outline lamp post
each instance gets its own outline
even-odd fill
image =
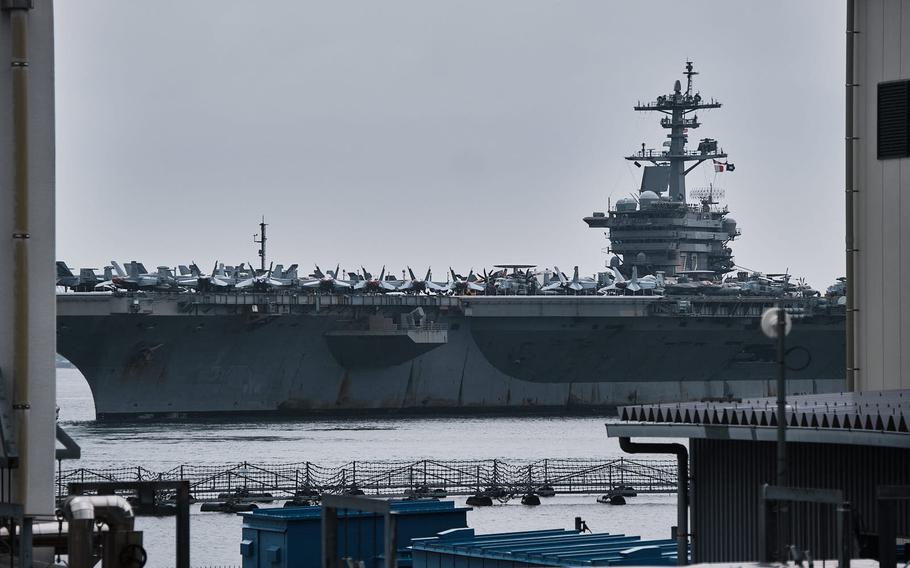
[[[792,319],[782,306],[765,309],[761,319],[761,329],[767,337],[777,340],[777,466],[776,486],[781,487],[787,487],[786,420],[786,353],[785,338],[792,329]],[[786,502],[779,502],[778,519],[779,534],[786,535],[787,506]],[[778,542],[779,556],[778,560],[783,562],[787,558],[784,551],[785,543],[782,537]]]

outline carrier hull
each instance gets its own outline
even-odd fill
[[[716,307],[692,309],[691,303],[655,298],[547,297],[477,298],[352,296],[305,297],[251,294],[188,298],[184,295],[64,295],[58,297],[58,351],[80,370],[91,387],[99,420],[227,414],[442,413],[480,413],[583,412],[605,410],[621,404],[774,394],[774,346],[759,331],[757,314],[772,301],[722,302],[724,315],[709,315]],[[842,314],[816,309],[797,324],[787,342],[796,348],[788,388],[794,392],[830,392],[843,389],[844,338]],[[370,329],[378,314],[394,322],[419,305],[430,322],[416,329]]]

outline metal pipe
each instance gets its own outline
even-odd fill
[[[855,272],[855,256],[858,251],[855,240],[854,215],[854,194],[856,190],[854,186],[854,96],[855,83],[854,68],[855,7],[854,0],[847,0],[846,53],[845,91],[846,96],[845,113],[845,196],[846,294],[846,376],[846,391],[856,391],[856,375],[857,371],[855,353],[855,287],[856,283]]]
[[[67,540],[68,567],[72,568],[91,568],[95,563],[93,536],[94,522],[92,519],[71,520],[68,525]]]
[[[135,518],[130,504],[125,498],[115,495],[95,495],[93,496],[70,496],[64,503],[63,508],[64,516],[67,520],[100,519],[110,526],[111,530],[133,530]]]
[[[631,441],[629,437],[619,437],[620,448],[625,452],[632,454],[640,453],[651,454],[673,454],[677,456],[678,468],[677,493],[677,565],[683,565],[688,564],[688,472],[688,451],[684,445],[676,443],[636,443]]]
[[[63,506],[64,515],[68,522],[67,543],[68,562],[71,568],[89,568],[94,564],[93,547],[94,507],[88,499],[70,498]]]
[[[777,378],[777,474],[776,481],[778,488],[787,486],[786,425],[786,365],[785,358],[786,314],[783,308],[778,307],[776,324],[777,354],[777,365],[778,369]]]
[[[853,530],[852,525],[853,510],[850,503],[843,503],[836,508],[837,520],[836,519],[837,528],[838,556],[838,568],[850,568],[852,555]],[[884,562],[880,559],[880,566],[887,566],[888,564]],[[894,548],[892,547],[890,552],[894,553]],[[881,536],[879,542],[882,543]],[[893,566],[897,562],[890,564]]]
[[[122,497],[114,495],[98,495],[94,496],[71,496],[64,503],[62,509],[69,528],[67,539],[69,564],[71,568],[91,568],[95,563],[93,540],[93,531],[96,518],[105,522],[111,531],[126,530],[132,530],[134,526],[134,516],[130,504]]]
[[[17,492],[20,502],[24,503],[29,493],[30,476],[28,459],[29,419],[30,344],[28,247],[29,233],[29,170],[28,84],[28,8],[26,3],[10,8],[11,44],[11,65],[13,117],[14,169],[14,212],[12,240],[14,257],[14,321],[13,406],[18,434]]]
[[[183,479],[177,491],[176,547],[176,568],[190,568],[190,528],[189,505],[189,481]]]
[[[776,313],[777,364],[778,368],[777,379],[777,469],[776,482],[778,487],[788,487],[787,455],[786,442],[786,350],[785,346],[786,328],[786,314],[784,308],[778,307]],[[779,562],[786,562],[788,555],[787,543],[789,532],[788,518],[789,514],[789,503],[785,501],[777,502],[778,520],[777,558]]]

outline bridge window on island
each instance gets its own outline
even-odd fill
[[[910,80],[882,82],[878,84],[878,117],[877,124],[878,160],[886,159],[910,157]]]

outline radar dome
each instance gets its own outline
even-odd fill
[[[651,191],[645,191],[640,194],[639,199],[642,209],[651,206],[655,202],[659,201],[659,196],[655,192]]]
[[[735,236],[737,229],[737,224],[736,220],[730,217],[724,219],[722,226],[724,231],[731,236]]]
[[[637,203],[635,199],[631,198],[621,198],[616,203],[616,211],[622,212],[635,211],[637,208]]]

